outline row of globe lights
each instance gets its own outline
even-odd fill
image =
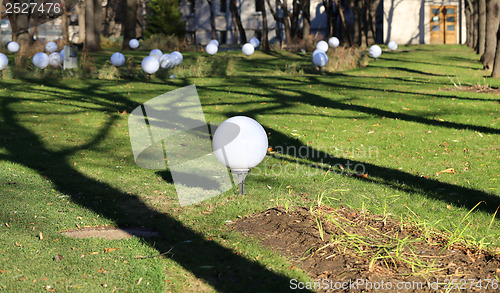
[[[156,49],[150,50],[150,55],[144,58],[141,63],[141,67],[143,71],[150,75],[156,73],[160,67],[164,69],[167,68],[172,68],[178,65],[183,61],[183,57],[181,53],[177,51],[173,51],[172,53],[168,54],[163,54],[162,50]],[[115,67],[119,67],[125,64],[125,57],[121,52],[117,52],[111,55],[110,61]],[[129,47],[136,50],[139,46],[139,42],[136,38],[129,41]]]
[[[142,69],[148,74],[154,74],[160,68],[172,68],[182,62],[183,57],[180,52],[175,51],[170,54],[164,54],[158,49],[154,49],[150,52],[150,56],[144,58],[141,63]],[[53,42],[48,42],[45,47],[46,51],[50,53],[50,56],[42,52],[36,54],[33,58],[33,64],[38,68],[43,69],[49,65],[59,67],[63,61],[64,57],[64,49],[57,53],[57,44]],[[316,50],[312,53],[313,62],[316,66],[323,67],[327,64],[328,60],[326,53],[329,47],[335,48],[339,46],[339,40],[335,37],[331,37],[327,42],[323,41],[319,41],[316,46]],[[248,56],[252,55],[254,51],[260,44],[258,38],[253,38],[242,47],[242,52]],[[111,62],[114,66],[119,67],[125,63],[125,58],[122,53],[118,52],[111,55]],[[206,47],[206,52],[212,56],[218,52],[219,41],[212,39]],[[377,45],[372,45],[369,50],[369,55],[373,58],[379,58],[382,52],[381,48]],[[6,56],[0,53],[0,70],[2,70],[8,65],[8,60]],[[15,42],[9,42],[7,47],[10,52],[14,53],[19,50],[19,45]],[[136,50],[139,46],[139,42],[136,38],[129,41],[129,47]],[[394,52],[398,46],[396,42],[390,41],[387,47]]]
[[[256,38],[252,38],[249,42],[244,44],[241,49],[243,53],[247,56],[249,56],[253,54],[256,48],[260,47],[260,41]],[[216,40],[212,40],[206,45],[205,50],[209,55],[214,55],[218,52],[219,42]]]

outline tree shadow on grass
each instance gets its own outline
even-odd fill
[[[8,139],[4,140],[2,145],[8,154],[0,154],[0,159],[19,164],[31,169],[52,182],[57,190],[69,196],[72,202],[114,221],[120,228],[146,226],[154,228],[161,233],[161,238],[142,239],[161,253],[172,250],[167,256],[192,273],[212,286],[219,292],[290,292],[290,279],[284,276],[268,270],[265,266],[236,254],[230,249],[208,240],[201,234],[189,228],[167,214],[160,213],[147,205],[136,196],[128,194],[105,183],[89,177],[75,169],[69,162],[69,156],[77,151],[95,146],[108,135],[111,127],[119,117],[115,112],[116,106],[115,101],[119,102],[119,107],[132,108],[138,106],[126,98],[120,97],[101,105],[103,111],[110,113],[108,120],[100,127],[98,132],[90,141],[77,147],[56,151],[47,148],[41,138],[21,124],[14,109],[15,105],[24,101],[21,97],[9,97],[5,96],[0,98],[0,113],[3,119],[0,134]],[[90,97],[94,94],[99,95],[107,95],[96,85],[87,89],[85,96]]]
[[[351,177],[360,180],[366,180],[402,191],[410,193],[420,193],[428,197],[448,203],[460,208],[470,210],[475,207],[478,202],[485,202],[476,209],[493,215],[500,204],[500,197],[483,191],[456,185],[432,179],[422,177],[402,171],[381,166],[371,163],[334,157],[330,154],[302,143],[298,140],[292,138],[275,128],[267,128],[270,138],[269,145],[274,148],[278,146],[290,146],[298,149],[306,147],[316,155],[305,159],[316,163],[317,167],[326,164],[332,166],[339,165],[344,166],[361,164],[371,179]],[[278,89],[273,90],[259,79],[254,79],[250,82],[256,87],[265,87],[271,92],[268,96],[274,97],[274,103],[281,104],[283,109],[291,107],[297,102],[319,107],[327,107],[337,109],[355,111],[363,113],[441,127],[481,131],[485,133],[499,134],[500,130],[488,127],[468,125],[451,122],[442,122],[411,115],[402,114],[364,106],[341,103],[312,93],[297,89],[287,89],[295,95],[287,95]],[[246,116],[253,117],[265,114],[270,110],[261,106],[245,112]],[[226,113],[228,117],[242,114],[238,112]],[[328,172],[329,168],[319,167]],[[296,161],[301,164],[308,164],[298,160]],[[500,213],[495,217],[500,220]],[[318,82],[312,77],[313,83]],[[290,158],[283,158],[283,160],[290,160]],[[277,116],[281,113],[272,113]],[[273,105],[273,109],[279,106]]]

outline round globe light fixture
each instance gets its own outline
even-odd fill
[[[183,56],[180,52],[176,51],[172,51],[174,52],[171,52],[170,56],[173,57],[174,63],[175,66],[179,65],[183,60]]]
[[[260,42],[257,38],[254,38],[250,39],[249,43],[253,45],[255,47],[253,48],[258,48],[260,44]]]
[[[124,65],[126,60],[124,55],[122,53],[118,52],[114,53],[113,53],[110,59],[111,63],[116,67],[120,67],[120,66]]]
[[[48,42],[45,47],[45,50],[50,53],[54,53],[53,52],[57,51],[57,44],[54,42]]]
[[[34,65],[38,68],[41,69],[43,69],[47,67],[49,63],[49,58],[47,54],[42,52],[38,52],[40,53],[35,54],[32,60]]]
[[[170,54],[164,54],[160,59],[160,67],[163,69],[169,69],[174,67],[175,66],[174,61]]]
[[[148,74],[153,74],[157,71],[158,71],[160,65],[158,60],[156,57],[152,56],[148,56],[144,58],[141,63],[141,66],[144,72],[145,72]]]
[[[267,152],[268,146],[268,140],[267,135],[264,129],[258,122],[251,118],[244,116],[235,116],[224,121],[216,130],[213,137],[213,148],[214,154],[220,163],[231,169],[232,173],[238,176],[240,190],[240,194],[244,194],[244,185],[246,176],[251,169],[259,164],[264,158]]]
[[[255,48],[251,43],[248,43],[244,44],[242,48],[242,52],[247,56],[249,56],[253,54],[255,49]]]
[[[390,41],[388,44],[388,48],[393,51],[397,50],[398,46],[398,44],[394,41]]]
[[[340,42],[338,38],[336,37],[331,37],[328,41],[329,46],[332,46],[330,47],[335,48],[339,46]]]
[[[9,52],[14,53],[18,52],[20,48],[19,44],[16,42],[12,41],[8,43],[7,48]]]
[[[132,49],[137,49],[139,46],[139,41],[136,39],[131,39],[129,42],[129,47]]]
[[[313,56],[313,62],[316,66],[323,67],[327,64],[328,60],[328,59],[327,55],[323,52],[319,52],[314,55]]]
[[[219,42],[216,40],[214,39],[210,41],[209,44],[213,44],[217,46],[218,48],[219,46]]]
[[[372,58],[376,59],[377,58],[382,54],[382,50],[381,49],[378,45],[372,45],[369,49],[369,54]]]
[[[321,53],[325,53],[323,51],[316,49],[315,49],[312,54],[313,58],[316,54]]]
[[[53,67],[60,67],[63,61],[63,59],[58,52],[52,52],[54,53],[50,53],[49,57],[48,55],[49,61],[49,65]]]
[[[213,43],[209,43],[206,47],[206,52],[210,55],[215,55],[218,51],[218,47]]]
[[[0,71],[6,68],[8,64],[8,59],[6,55],[2,53],[0,53]]]
[[[329,47],[328,43],[324,41],[319,41],[316,46],[316,49],[321,51],[325,53],[328,51]]]
[[[159,61],[163,54],[164,53],[160,50],[158,49],[154,49],[150,51],[150,55],[148,56],[152,56],[154,57]]]

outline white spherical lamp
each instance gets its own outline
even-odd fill
[[[6,55],[2,53],[0,53],[0,71],[6,68],[8,64],[8,59]]]
[[[333,48],[335,48],[339,46],[340,42],[338,38],[336,37],[331,37],[328,41],[329,46]]]
[[[161,50],[157,49],[154,49],[150,51],[150,56],[153,56],[154,57],[159,61],[163,54]]]
[[[129,42],[129,47],[132,49],[137,49],[139,46],[139,41],[136,39],[131,39]]]
[[[48,42],[45,47],[45,50],[50,53],[54,53],[53,52],[57,51],[57,44],[54,42]]]
[[[312,54],[313,58],[316,54],[321,53],[325,53],[323,51],[316,49],[315,49]]]
[[[328,43],[324,41],[319,41],[316,46],[316,49],[326,53],[328,51],[329,47]]]
[[[38,52],[40,53],[35,54],[32,60],[34,65],[38,68],[41,69],[43,69],[47,67],[49,63],[49,59],[48,55],[42,52]]]
[[[245,178],[250,169],[258,165],[264,158],[267,152],[268,146],[268,140],[267,135],[264,129],[258,122],[251,118],[243,116],[235,116],[224,121],[216,130],[213,137],[213,146],[214,154],[221,164],[230,168],[232,173],[238,175],[240,188],[240,194],[244,194],[244,184]]]
[[[219,47],[219,42],[216,40],[214,39],[210,41],[209,44],[213,44],[218,47]]]
[[[7,48],[9,52],[14,53],[18,52],[20,48],[19,44],[16,42],[12,41],[8,43]]]
[[[179,65],[183,60],[183,56],[180,52],[176,51],[172,51],[170,55],[173,57],[174,63],[175,66]]]
[[[111,62],[113,66],[119,67],[123,65],[124,65],[126,60],[124,55],[122,53],[118,52],[114,53],[113,53],[110,59]]]
[[[252,44],[248,43],[247,43],[245,44],[244,44],[242,48],[242,52],[247,56],[249,56],[253,54],[255,49],[255,48]]]
[[[382,50],[381,49],[378,45],[372,45],[369,49],[369,54],[372,58],[376,59],[377,58],[382,54]]]
[[[328,59],[327,55],[323,52],[318,52],[317,54],[313,55],[313,62],[316,66],[323,67],[327,64],[328,60]]]
[[[54,53],[50,53],[49,57],[48,55],[49,61],[49,65],[53,67],[60,67],[63,61],[63,59],[58,52],[52,52]]]
[[[260,42],[257,38],[253,38],[248,42],[254,46],[254,48],[258,48],[260,44]]]
[[[174,67],[175,66],[174,61],[170,54],[164,54],[160,59],[160,67],[163,69],[169,69]]]
[[[148,56],[144,58],[141,63],[141,66],[144,72],[145,72],[148,74],[153,74],[157,71],[158,71],[160,65],[158,59],[155,58],[157,57],[152,56]]]
[[[393,51],[397,50],[398,46],[398,44],[394,41],[390,41],[388,44],[388,48]]]
[[[213,43],[209,43],[206,47],[206,52],[210,55],[215,55],[218,51],[218,47]]]

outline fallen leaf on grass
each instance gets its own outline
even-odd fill
[[[50,286],[45,286],[44,289],[50,292],[56,292],[56,289],[55,289]]]
[[[94,255],[99,254],[99,252],[91,252],[90,255]]]
[[[137,283],[137,285],[140,285],[141,281],[142,283],[143,278],[142,277],[140,278],[139,279]]]
[[[110,272],[108,271],[106,271],[102,266],[98,271],[98,273],[102,273],[106,274]]]
[[[455,172],[454,168],[450,168],[443,170],[436,173],[436,177],[437,176],[442,173],[448,173],[455,174]]]
[[[7,223],[5,223],[5,226],[9,228],[10,228],[10,225]]]
[[[39,239],[42,240],[43,240],[43,236],[41,231],[39,234]]]
[[[61,261],[63,258],[64,257],[59,254],[58,254],[54,256],[53,260],[56,261]]]
[[[362,179],[366,179],[368,178],[368,174],[359,174],[355,173],[350,176]]]
[[[105,253],[108,253],[114,251],[118,249],[121,249],[117,247],[118,248],[105,248]]]

